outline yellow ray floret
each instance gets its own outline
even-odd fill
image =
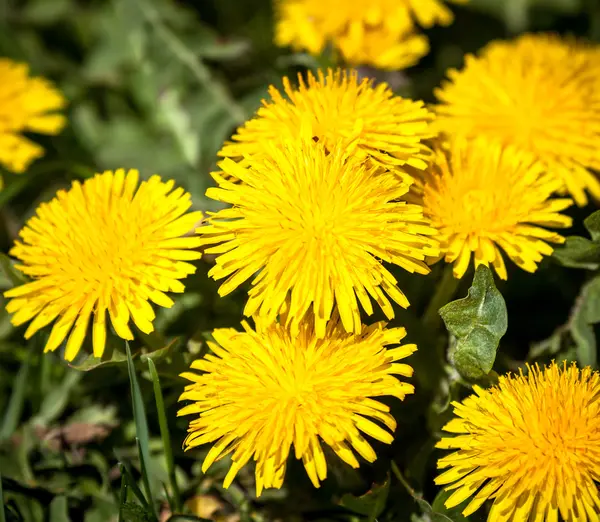
[[[107,312],[116,333],[123,339],[134,339],[128,324],[131,319],[144,334],[153,331],[154,312],[149,301],[167,308],[174,303],[164,292],[183,292],[184,286],[179,280],[194,272],[196,268],[187,261],[199,259],[201,254],[192,250],[200,245],[198,236],[185,237],[203,217],[200,212],[186,213],[191,205],[190,195],[170,181],[165,183],[156,175],[138,185],[138,171],[119,169],[98,174],[82,183],[75,181],[69,191],[61,190],[51,202],[41,204],[36,213],[26,224],[10,253],[22,263],[15,267],[34,280],[5,292],[4,296],[11,299],[6,308],[17,326],[32,320],[24,335],[27,339],[40,329],[55,321],[44,351],[56,350],[70,332],[64,355],[66,360],[72,361],[79,351],[87,331],[89,320],[93,316],[93,352],[96,357],[101,357],[105,348]]]
[[[573,220],[559,212],[573,204],[570,199],[550,197],[561,185],[560,181],[544,171],[543,166],[531,155],[512,147],[503,147],[498,143],[481,138],[472,140],[455,139],[449,145],[437,148],[432,164],[419,184],[422,188],[425,214],[439,233],[441,249],[446,261],[454,264],[454,276],[460,279],[465,273],[473,255],[476,264],[492,265],[503,280],[507,274],[501,250],[522,269],[533,273],[544,255],[550,255],[554,249],[547,243],[563,243],[564,238],[547,227],[570,227]]]
[[[64,116],[55,112],[66,106],[66,101],[60,92],[48,81],[42,78],[30,78],[27,65],[14,62],[8,59],[0,58],[0,164],[9,170],[18,173],[24,172],[32,161],[42,156],[44,152],[42,147],[23,136],[23,132],[32,132],[45,134],[57,134],[64,127],[66,120]]]
[[[437,447],[454,451],[438,461],[438,468],[446,470],[436,478],[436,483],[453,492],[445,503],[450,509],[469,500],[463,512],[466,517],[479,509],[487,499],[493,500],[488,522],[528,521],[535,522],[555,522],[559,520],[583,522],[600,522],[600,499],[598,488],[600,477],[600,375],[588,368],[581,370],[574,366],[552,364],[544,369],[529,367],[528,375],[500,377],[499,385],[487,390],[474,387],[476,393],[460,403],[453,403],[456,416],[443,429],[453,435],[442,438]]]
[[[364,328],[360,335],[348,334],[335,320],[329,323],[325,337],[320,339],[315,338],[313,325],[308,322],[301,324],[298,335],[293,335],[283,325],[259,326],[255,332],[245,323],[245,333],[223,328],[213,332],[215,342],[208,344],[214,353],[192,363],[191,368],[203,373],[186,372],[181,376],[191,381],[179,399],[192,402],[179,411],[178,415],[198,415],[190,424],[184,446],[188,449],[208,443],[213,444],[203,463],[204,472],[217,460],[231,454],[232,463],[223,486],[228,487],[241,468],[251,459],[256,462],[256,491],[259,496],[264,488],[281,488],[284,479],[287,459],[293,445],[296,459],[301,459],[315,488],[328,474],[322,443],[326,444],[345,462],[355,468],[359,466],[357,455],[372,463],[377,455],[364,435],[388,444],[392,442],[396,423],[387,406],[374,399],[381,396],[391,396],[403,400],[406,394],[413,394],[413,386],[399,380],[397,376],[411,377],[413,368],[398,361],[416,351],[416,345],[390,346],[399,344],[406,334],[404,328],[386,329],[382,322]]]
[[[416,102],[395,96],[387,84],[381,82],[376,86],[368,79],[359,80],[356,71],[329,70],[326,75],[320,70],[316,78],[309,72],[306,83],[299,75],[299,88],[293,88],[287,78],[283,79],[286,98],[274,87],[270,87],[271,101],[263,104],[256,116],[237,130],[232,142],[225,145],[219,154],[239,161],[243,156],[262,152],[269,143],[282,137],[298,138],[302,129],[309,128],[314,138],[324,142],[331,148],[342,139],[355,139],[357,143],[356,154],[362,158],[369,158],[375,162],[406,177],[402,167],[410,166],[420,169],[425,168],[431,152],[423,142],[433,136],[431,128],[432,115],[424,106],[423,102]]]
[[[244,312],[249,316],[257,315],[271,324],[289,306],[288,320],[294,330],[308,311],[316,318],[317,336],[322,337],[336,304],[346,331],[359,333],[361,326],[359,303],[369,315],[373,312],[371,297],[377,302],[389,319],[395,316],[392,306],[386,295],[403,307],[409,306],[407,299],[397,286],[397,281],[380,261],[396,264],[411,272],[429,273],[424,257],[439,253],[437,241],[429,236],[436,233],[423,219],[422,208],[399,200],[409,189],[393,174],[371,163],[356,159],[356,147],[342,143],[330,149],[322,142],[304,138],[270,144],[265,154],[246,158],[250,166],[244,167],[227,158],[219,164],[226,174],[242,182],[237,184],[218,174],[214,175],[219,187],[207,190],[207,196],[233,206],[211,215],[206,226],[197,229],[205,244],[216,244],[207,253],[217,254],[216,265],[208,274],[217,280],[227,278],[219,290],[220,295],[228,294],[249,278],[254,277]]]
[[[549,35],[525,35],[514,41],[490,43],[478,56],[466,56],[465,66],[461,71],[451,70],[448,74],[449,80],[435,93],[440,102],[437,108],[437,128],[450,135],[487,136],[506,144],[512,144],[535,155],[550,173],[559,179],[579,206],[587,202],[586,190],[596,199],[600,201],[600,183],[590,169],[600,170],[600,51],[576,42]]]

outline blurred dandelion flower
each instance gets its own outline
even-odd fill
[[[355,453],[371,463],[377,458],[374,450],[363,434],[388,444],[392,442],[396,423],[387,406],[373,398],[390,395],[401,400],[414,390],[413,386],[399,380],[396,376],[410,377],[413,372],[409,365],[396,362],[407,357],[417,349],[415,345],[396,346],[406,335],[404,328],[386,329],[384,322],[363,328],[361,335],[347,334],[335,319],[328,324],[325,339],[316,339],[311,322],[303,323],[297,337],[281,324],[259,327],[254,331],[244,322],[245,333],[230,329],[218,329],[213,332],[214,343],[208,343],[214,353],[192,363],[191,368],[203,373],[186,372],[181,376],[191,381],[179,399],[193,402],[179,411],[178,415],[199,414],[190,424],[184,446],[186,450],[203,444],[214,443],[203,463],[204,472],[218,459],[231,454],[232,464],[223,484],[227,489],[241,468],[252,458],[256,463],[256,491],[259,496],[264,488],[281,488],[284,479],[287,459],[292,445],[297,459],[301,459],[313,485],[317,488],[327,475],[327,468],[322,442],[328,446],[345,462],[356,469],[360,465]]]
[[[600,476],[600,375],[589,368],[580,370],[574,365],[560,367],[553,363],[546,368],[530,367],[527,375],[500,377],[499,385],[487,390],[474,386],[475,393],[460,403],[453,403],[456,417],[443,428],[453,436],[443,437],[436,447],[456,450],[438,461],[438,469],[448,469],[436,478],[436,483],[453,492],[446,502],[448,509],[471,499],[463,512],[466,517],[477,511],[488,498],[494,501],[487,520],[494,522],[529,520],[538,522],[563,520],[585,522],[597,521],[600,505],[597,482]]]
[[[173,190],[174,181],[164,182],[156,175],[138,185],[138,171],[118,169],[115,173],[108,171],[80,183],[75,181],[69,191],[60,190],[52,201],[40,205],[35,216],[27,222],[10,254],[22,262],[16,267],[34,280],[5,292],[5,297],[12,298],[5,308],[13,315],[12,324],[20,325],[33,319],[25,333],[26,339],[56,319],[44,351],[55,351],[71,331],[64,354],[66,360],[72,361],[81,348],[91,315],[93,315],[93,352],[96,357],[102,357],[106,339],[106,311],[117,334],[124,339],[134,339],[128,324],[131,319],[144,334],[153,331],[154,312],[149,300],[163,307],[171,307],[173,302],[164,292],[183,292],[184,286],[179,280],[194,272],[196,267],[186,261],[200,259],[200,253],[190,250],[199,246],[199,237],[184,237],[203,218],[200,212],[185,213],[191,205],[190,195],[180,188]]]
[[[64,116],[54,112],[66,106],[66,101],[60,92],[48,81],[42,78],[31,78],[26,64],[17,63],[5,58],[0,58],[0,165],[16,173],[22,173],[27,169],[31,162],[43,155],[43,148],[22,135],[23,132],[33,132],[45,134],[57,134],[64,127],[66,120]]]
[[[559,179],[579,206],[587,203],[586,189],[595,199],[600,200],[600,182],[589,169],[600,170],[600,61],[596,52],[582,44],[550,35],[526,35],[510,42],[492,42],[481,53],[479,57],[467,56],[464,69],[460,71],[450,70],[448,74],[449,80],[435,93],[440,103],[437,107],[437,127],[448,135],[487,136],[535,154],[549,172]]]
[[[423,141],[433,136],[431,125],[432,114],[425,108],[423,103],[396,97],[386,83],[375,85],[368,79],[359,80],[356,71],[329,70],[326,75],[320,70],[316,79],[309,71],[306,84],[300,75],[298,89],[294,89],[287,78],[282,79],[289,101],[272,85],[269,90],[272,100],[259,109],[256,117],[250,120],[237,130],[232,142],[226,144],[220,152],[221,156],[239,160],[244,156],[261,152],[267,144],[282,137],[298,138],[301,129],[309,127],[313,137],[323,142],[331,149],[342,139],[355,139],[357,143],[356,153],[360,158],[367,157],[377,163],[406,177],[401,168],[407,165],[422,169],[426,167],[430,151]]]
[[[405,308],[409,304],[392,274],[380,262],[394,263],[411,272],[425,274],[430,271],[424,260],[426,256],[439,254],[438,242],[429,236],[436,233],[424,220],[421,207],[400,200],[408,191],[408,185],[393,174],[371,163],[356,159],[356,146],[341,143],[329,149],[322,140],[316,143],[309,136],[265,145],[266,153],[249,157],[246,167],[227,159],[219,163],[226,176],[213,174],[218,186],[207,191],[207,197],[233,205],[212,215],[207,224],[196,231],[203,236],[203,244],[214,245],[205,252],[217,255],[216,264],[208,274],[216,280],[227,278],[218,291],[222,297],[256,274],[244,312],[248,316],[257,315],[269,323],[274,322],[281,311],[288,307],[288,320],[294,330],[312,306],[318,337],[322,337],[336,304],[347,332],[361,332],[359,303],[369,315],[373,312],[370,296],[376,301],[389,319],[395,315],[387,296]],[[227,176],[242,181],[235,184]]]
[[[511,147],[502,147],[499,143],[480,138],[472,140],[455,139],[446,147],[437,148],[432,164],[422,178],[423,203],[425,215],[439,232],[442,253],[446,261],[454,264],[454,274],[458,279],[466,273],[472,254],[476,264],[492,265],[503,280],[508,277],[500,248],[520,267],[529,272],[534,272],[543,255],[549,255],[554,251],[548,243],[563,243],[565,238],[545,227],[570,227],[573,220],[559,212],[572,205],[572,200],[565,198],[550,198],[561,185],[559,180],[545,172],[542,165],[532,156]]]
[[[400,69],[416,64],[429,50],[427,37],[415,33],[411,14],[406,4],[395,0],[375,0],[367,6],[341,0],[285,0],[277,3],[277,24],[275,30],[275,42],[281,46],[289,46],[299,51],[305,50],[314,55],[319,55],[328,44],[332,44],[347,64],[372,66],[382,69]]]
[[[366,65],[384,69],[400,69],[413,65],[429,51],[428,39],[423,35],[415,33],[415,20],[424,27],[430,27],[437,23],[448,25],[453,21],[452,13],[441,0],[373,0],[367,4],[361,0],[277,0],[276,5],[277,21],[275,31],[275,42],[281,46],[290,46],[296,50],[305,50],[314,55],[320,55],[327,45],[331,45],[339,52],[346,63],[352,65]],[[451,0],[457,3],[463,3],[467,0]]]

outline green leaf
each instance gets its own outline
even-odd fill
[[[5,253],[0,252],[0,267],[3,273],[6,277],[12,284],[12,286],[18,286],[23,284],[27,282],[27,280],[22,273],[15,268],[13,263],[9,257]]]
[[[147,511],[142,507],[134,503],[126,502],[121,506],[122,522],[152,522],[153,518],[152,514]]]
[[[600,276],[597,276],[584,285],[580,293],[575,302],[568,324],[570,327],[570,331],[576,346],[577,359],[580,365],[596,367],[597,363],[597,345],[593,325],[600,322]]]
[[[127,360],[126,355],[116,350],[112,350],[106,354],[101,358],[97,358],[90,354],[80,362],[78,360],[74,363],[69,363],[68,366],[76,370],[87,372],[96,369],[96,368],[110,366],[124,364]]]
[[[45,397],[41,405],[39,413],[33,419],[34,424],[47,425],[58,418],[62,414],[68,403],[73,389],[80,381],[82,376],[80,373],[73,371],[67,371],[60,385],[55,385],[50,392]]]
[[[175,338],[162,348],[153,351],[145,354],[142,354],[140,358],[142,362],[146,362],[152,360],[156,364],[163,362],[174,354],[181,345],[179,338]]]
[[[141,468],[142,476],[148,498],[148,502],[154,513],[155,519],[159,518],[155,510],[154,496],[148,474],[147,466],[149,466],[151,461],[150,457],[149,442],[149,432],[144,404],[130,350],[129,343],[126,342],[127,361],[130,381],[131,392],[133,407],[134,419],[136,427],[136,436],[139,446]]]
[[[587,282],[582,288],[572,308],[567,322],[555,330],[553,334],[546,340],[533,344],[530,349],[529,358],[534,359],[543,355],[555,356],[561,352],[568,359],[576,359],[581,366],[597,367],[597,343],[593,325],[600,323],[600,274]]]
[[[437,513],[451,518],[455,522],[467,522],[470,520],[462,514],[463,507],[457,506],[457,507],[448,509],[444,505],[446,501],[453,492],[451,491],[440,490],[440,492],[436,496],[431,506],[433,511]]]
[[[43,25],[49,25],[57,22],[68,14],[73,7],[70,0],[36,0],[27,3],[27,7],[23,11],[22,16],[28,23]]]
[[[67,497],[62,495],[54,498],[50,504],[49,509],[49,522],[70,522],[68,511]]]
[[[21,366],[14,380],[12,387],[12,391],[7,408],[4,415],[0,429],[0,441],[8,438],[13,434],[17,427],[21,418],[25,400],[25,395],[30,366],[29,360],[26,360]]]
[[[369,491],[359,497],[346,493],[340,500],[340,505],[356,513],[367,516],[370,522],[374,521],[384,510],[389,492],[390,480],[388,475],[382,484],[373,484]]]
[[[415,499],[424,514],[428,515],[431,522],[456,522],[451,518],[442,513],[436,512],[433,508],[429,503],[422,499]]]
[[[449,354],[450,361],[459,373],[466,379],[482,379],[492,370],[500,340],[507,330],[507,311],[505,302],[500,292],[496,289],[492,273],[488,267],[480,265],[476,271],[472,285],[468,292],[468,297],[449,303],[439,310],[448,331],[457,339]]]
[[[589,216],[584,220],[584,224],[591,237],[591,240],[578,236],[568,236],[564,245],[555,249],[552,256],[564,266],[572,268],[578,268],[594,270],[600,267],[600,211],[596,211]]]

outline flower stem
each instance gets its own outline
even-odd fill
[[[436,288],[435,292],[427,307],[423,317],[423,324],[427,329],[437,330],[441,322],[441,318],[439,314],[439,309],[452,300],[459,286],[460,280],[454,277],[451,263],[447,264],[444,269],[442,277]]]

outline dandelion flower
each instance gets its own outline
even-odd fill
[[[31,162],[43,155],[43,148],[23,136],[23,132],[33,132],[45,134],[57,134],[63,127],[66,121],[65,117],[55,112],[65,106],[66,102],[61,93],[48,81],[42,78],[30,78],[27,65],[14,62],[8,59],[0,58],[0,165],[16,173],[22,173],[27,169]]]
[[[278,3],[275,42],[281,46],[290,46],[299,51],[305,50],[314,55],[319,55],[329,43],[339,51],[346,64],[375,66],[381,69],[398,69],[408,67],[418,62],[429,50],[427,37],[415,33],[410,11],[405,3],[389,0],[376,0],[367,7],[340,0],[285,0]]]
[[[389,169],[397,171],[406,165],[421,169],[426,167],[430,151],[423,141],[432,136],[431,125],[432,114],[425,108],[423,102],[416,102],[395,96],[387,84],[381,83],[376,86],[369,79],[359,80],[356,71],[329,70],[326,75],[319,70],[317,78],[308,72],[307,84],[299,75],[299,88],[294,90],[287,78],[282,79],[288,100],[274,87],[270,87],[271,102],[265,102],[255,117],[244,124],[233,137],[233,142],[225,145],[219,155],[239,160],[244,156],[264,152],[265,145],[281,137],[298,138],[301,128],[309,127],[315,139],[325,142],[330,149],[341,139],[356,139],[358,145],[356,152],[360,157],[367,157]]]
[[[397,362],[415,351],[416,345],[395,346],[406,336],[404,328],[386,329],[383,322],[365,327],[360,335],[348,334],[335,320],[328,324],[326,338],[316,339],[311,322],[303,323],[297,336],[280,324],[258,327],[255,332],[245,323],[243,333],[230,329],[220,329],[213,332],[214,343],[208,343],[213,353],[193,362],[191,368],[203,373],[186,372],[181,376],[191,381],[179,399],[193,402],[179,411],[178,415],[199,414],[191,423],[183,446],[187,449],[209,443],[214,444],[205,458],[202,468],[204,472],[217,460],[230,453],[233,462],[223,482],[227,489],[241,468],[252,458],[256,463],[256,491],[259,496],[264,488],[281,488],[284,479],[287,459],[293,444],[296,459],[301,459],[313,485],[317,487],[328,474],[322,443],[326,444],[345,462],[356,469],[359,465],[356,453],[369,462],[376,460],[376,454],[364,434],[387,444],[392,443],[396,422],[386,406],[374,398],[391,395],[403,401],[405,395],[413,393],[413,386],[399,380],[396,376],[411,377],[412,369],[409,365]]]
[[[454,451],[438,461],[438,468],[447,470],[436,478],[436,483],[453,492],[445,503],[449,509],[471,499],[463,512],[466,517],[479,509],[486,500],[493,500],[488,522],[526,521],[555,522],[561,517],[564,521],[593,522],[599,520],[600,502],[597,483],[600,477],[600,375],[589,368],[580,370],[574,365],[561,367],[553,363],[544,369],[530,367],[527,375],[500,377],[499,385],[487,390],[474,386],[475,394],[460,403],[453,403],[456,416],[443,429],[454,435],[442,438],[437,447]]]
[[[219,187],[207,190],[207,197],[233,205],[211,216],[207,224],[196,231],[203,236],[203,244],[212,245],[206,252],[216,254],[216,265],[208,272],[215,280],[226,279],[219,289],[220,296],[228,294],[255,274],[244,313],[248,316],[259,316],[268,323],[274,322],[278,314],[289,306],[288,320],[294,330],[312,306],[318,336],[322,337],[336,304],[347,332],[361,332],[359,303],[369,315],[373,312],[370,296],[376,301],[389,319],[395,316],[392,306],[386,295],[401,306],[408,306],[407,299],[397,286],[397,280],[380,262],[393,263],[411,272],[426,274],[430,270],[424,262],[425,256],[438,254],[437,241],[430,236],[436,232],[423,221],[422,207],[399,200],[409,189],[393,174],[369,162],[356,159],[356,146],[339,144],[330,149],[323,142],[305,138],[270,144],[267,153],[250,157],[245,167],[227,158],[219,164],[225,174],[242,182],[235,183],[217,173],[213,174]]]
[[[44,351],[56,350],[70,332],[64,355],[66,360],[72,361],[82,346],[90,318],[93,314],[93,352],[96,357],[101,357],[105,348],[107,311],[116,334],[125,339],[134,339],[128,324],[130,320],[145,334],[153,331],[154,312],[149,300],[163,307],[171,307],[173,302],[164,292],[182,292],[185,288],[179,280],[194,272],[196,267],[186,261],[198,259],[201,255],[192,249],[199,246],[199,237],[184,237],[202,217],[200,212],[185,213],[191,205],[190,196],[180,188],[174,189],[174,181],[164,182],[156,175],[138,185],[138,171],[118,169],[115,173],[108,171],[82,182],[74,182],[69,191],[60,190],[52,201],[40,205],[35,216],[27,222],[10,254],[22,262],[15,267],[34,280],[8,291],[3,295],[11,299],[6,308],[13,315],[12,322],[17,326],[32,320],[25,333],[26,339],[56,319]]]
[[[501,250],[520,267],[529,272],[534,272],[543,255],[549,255],[554,251],[548,243],[564,243],[564,238],[546,227],[570,227],[573,220],[559,212],[572,204],[568,198],[550,198],[561,185],[559,180],[545,172],[543,166],[532,156],[512,147],[503,147],[498,143],[481,138],[473,140],[454,139],[447,148],[439,147],[430,168],[423,176],[423,202],[425,214],[439,233],[442,254],[447,262],[454,263],[454,274],[458,279],[466,273],[472,254],[476,264],[492,265],[502,279],[507,279],[507,274]]]
[[[598,55],[582,44],[550,35],[526,35],[510,42],[492,42],[478,56],[466,56],[465,66],[461,71],[451,70],[448,74],[449,80],[435,93],[440,102],[437,108],[437,127],[449,135],[486,136],[534,154],[554,176],[561,180],[566,190],[581,207],[587,202],[586,190],[596,199],[600,201],[600,183],[589,169],[600,170],[600,62]]]

